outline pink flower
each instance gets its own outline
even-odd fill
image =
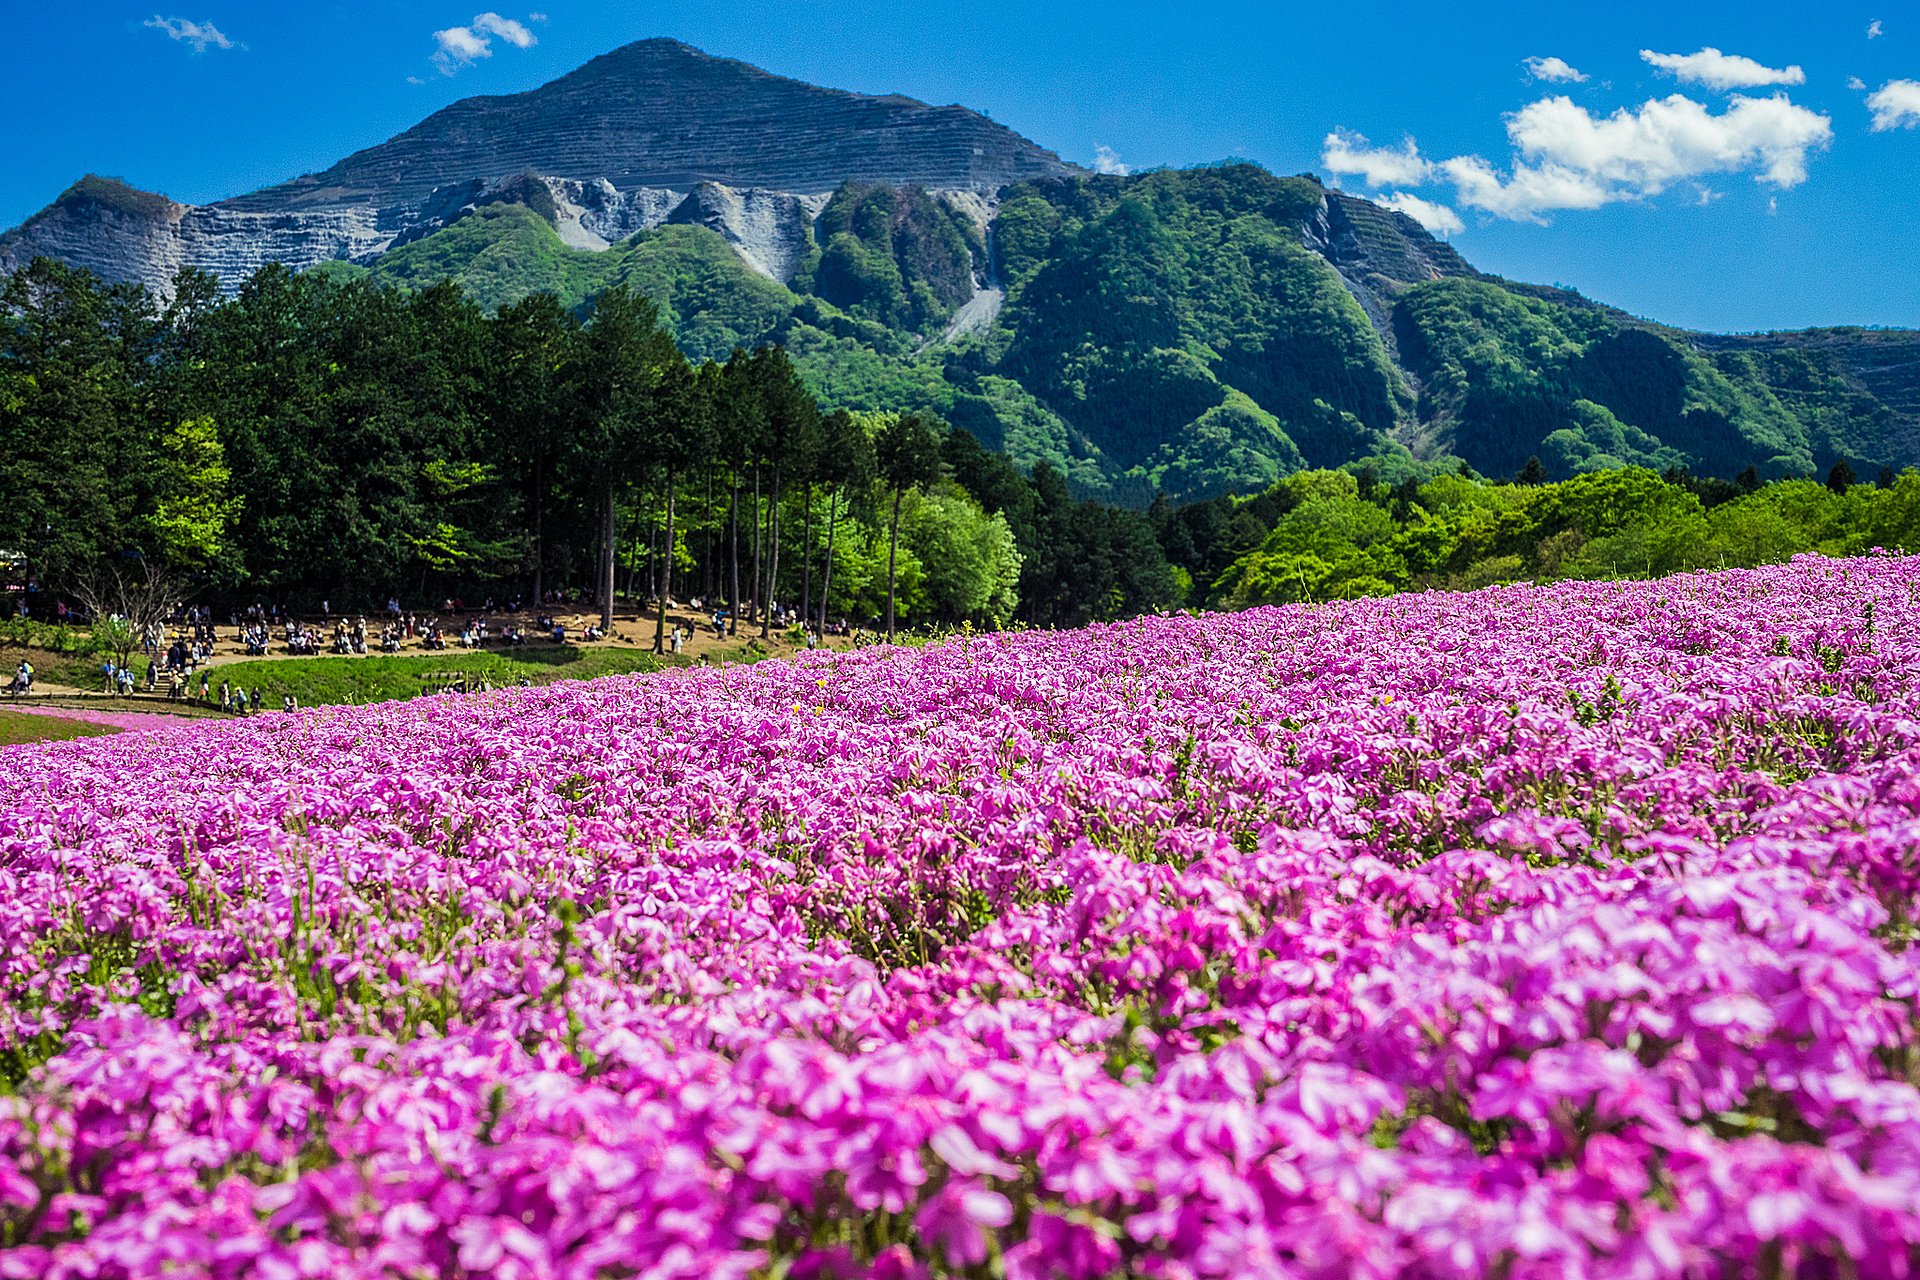
[[[943,1249],[949,1266],[957,1267],[974,1265],[985,1261],[988,1252],[987,1229],[1006,1227],[1012,1220],[1012,1208],[1005,1195],[984,1188],[970,1179],[954,1179],[926,1202],[915,1217],[915,1225],[931,1242]]]

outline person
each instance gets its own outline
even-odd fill
[[[231,712],[234,706],[234,700],[230,680],[223,679],[220,688],[220,702],[222,709]]]
[[[13,692],[17,695],[23,695],[30,692],[34,676],[34,669],[29,661],[23,658],[19,664],[15,674]]]
[[[263,705],[263,696],[261,690],[256,686],[251,690],[250,705],[257,710]]]
[[[235,702],[235,709],[239,715],[243,717],[249,714],[249,703],[246,688],[242,688],[237,691]]]
[[[206,704],[209,700],[210,671],[203,670],[200,676],[199,701]]]

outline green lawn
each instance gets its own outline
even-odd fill
[[[0,708],[0,747],[47,741],[64,741],[82,737],[106,735],[121,732],[118,727],[49,716],[28,714]]]
[[[507,654],[450,651],[423,655],[345,657],[339,656],[235,663],[212,669],[212,688],[216,691],[222,678],[249,690],[259,688],[267,707],[277,709],[283,697],[291,693],[304,706],[360,704],[415,697],[422,692],[427,674],[460,672],[471,678],[486,678],[496,685],[518,684],[524,678],[536,684],[654,670],[685,663],[686,659],[662,658],[630,648],[530,645]]]

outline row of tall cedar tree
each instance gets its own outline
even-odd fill
[[[0,549],[25,560],[25,576],[53,590],[105,562],[161,557],[190,570],[201,598],[219,607],[266,598],[299,610],[375,607],[396,594],[412,606],[449,596],[541,599],[552,588],[605,602],[633,557],[634,513],[647,513],[647,539],[694,557],[674,571],[671,592],[746,603],[807,597],[814,612],[831,591],[814,514],[820,497],[874,530],[896,534],[903,494],[955,482],[1010,529],[1021,561],[1015,618],[1030,625],[1073,625],[1175,606],[1183,593],[1145,514],[1071,496],[1064,478],[1043,463],[1030,474],[926,414],[822,415],[781,348],[769,346],[694,365],[677,350],[652,301],[619,287],[574,310],[541,293],[487,316],[451,282],[410,292],[263,267],[226,300],[213,276],[186,270],[164,302],[138,286],[105,285],[81,270],[41,258],[5,279],[0,318]],[[914,621],[961,622],[929,612]],[[858,612],[834,598],[829,613]]]

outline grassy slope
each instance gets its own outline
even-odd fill
[[[537,684],[623,673],[653,671],[675,663],[630,649],[534,645],[507,655],[448,651],[440,654],[317,658],[241,662],[213,669],[215,690],[223,679],[250,690],[259,688],[269,707],[278,707],[281,698],[291,693],[304,706],[360,704],[415,697],[422,693],[427,675],[445,672],[490,679],[494,684],[517,684],[523,677]]]
[[[65,741],[84,737],[99,736],[122,732],[117,727],[50,716],[25,714],[0,708],[0,747],[47,741]]]

